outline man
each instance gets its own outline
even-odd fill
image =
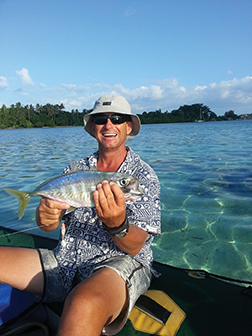
[[[19,249],[18,253],[12,249],[3,249],[0,255],[4,265],[0,274],[0,282],[4,282],[21,289],[43,296],[44,301],[65,301],[63,312],[58,333],[59,336],[98,335],[104,334],[111,335],[116,334],[123,326],[137,298],[148,289],[154,271],[151,266],[152,254],[150,247],[154,235],[160,234],[160,202],[159,197],[160,189],[158,180],[153,170],[134,153],[130,148],[125,146],[125,141],[138,134],[140,127],[139,118],[131,113],[130,106],[124,97],[109,95],[101,97],[97,100],[91,113],[84,116],[84,129],[98,141],[98,151],[90,156],[75,163],[75,169],[87,170],[95,168],[101,171],[117,172],[124,172],[140,179],[140,183],[145,191],[144,197],[134,203],[125,205],[124,194],[116,184],[105,181],[98,185],[93,195],[95,207],[91,208],[80,208],[65,215],[65,210],[70,206],[64,203],[42,198],[36,212],[36,222],[45,231],[52,231],[58,227],[63,218],[64,222],[61,228],[61,237],[58,245],[54,251],[42,250],[37,251],[33,250]],[[16,271],[14,276],[11,269],[22,269],[22,273]],[[65,169],[64,173],[71,172],[71,165]]]

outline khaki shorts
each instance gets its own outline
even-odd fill
[[[110,324],[103,329],[103,335],[114,335],[120,331],[126,322],[130,312],[139,296],[147,291],[151,281],[152,275],[150,267],[145,267],[128,254],[124,256],[117,256],[100,263],[93,268],[93,272],[103,267],[108,267],[118,273],[127,285],[129,301],[128,309],[124,311]],[[44,302],[64,302],[68,294],[62,283],[57,259],[56,259],[53,251],[44,249],[38,249],[40,256],[44,274],[45,284],[43,299]],[[85,274],[81,274],[78,278],[85,279]]]

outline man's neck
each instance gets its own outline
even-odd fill
[[[114,172],[116,172],[120,167],[124,161],[127,155],[127,150],[125,147],[124,149],[119,151],[117,150],[116,152],[112,151],[108,151],[104,152],[99,150],[99,155],[97,163],[97,169],[101,171]]]

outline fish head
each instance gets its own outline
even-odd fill
[[[128,176],[130,175],[123,177],[119,178],[115,181],[114,182],[120,187],[124,194],[125,200],[128,203],[132,203],[136,201],[138,199],[142,197],[145,193],[143,189],[140,185],[139,179],[137,179],[132,176]]]

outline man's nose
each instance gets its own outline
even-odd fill
[[[113,124],[110,119],[111,118],[107,118],[106,125],[107,126],[113,126]]]

